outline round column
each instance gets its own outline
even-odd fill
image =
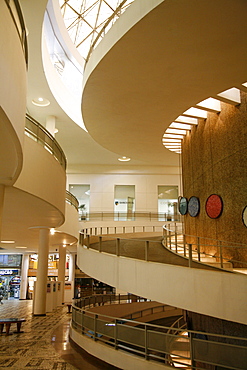
[[[66,254],[66,247],[60,246],[59,247],[59,260],[58,277],[58,281],[62,282],[61,283],[61,287],[62,293],[61,292],[62,298],[62,303],[64,303],[64,288],[65,276],[65,272]]]
[[[19,299],[21,300],[25,300],[26,298],[27,293],[28,277],[29,260],[29,256],[28,254],[22,256],[22,260],[21,277],[20,291],[20,295]]]
[[[35,315],[40,315],[38,316],[46,315],[46,298],[47,284],[48,264],[49,242],[49,229],[47,228],[40,229],[39,241],[38,258],[37,275],[37,279],[35,288],[33,313]]]
[[[4,199],[5,187],[4,185],[0,185],[0,241],[1,239],[2,222],[2,218],[3,210]]]
[[[75,253],[70,253],[69,258],[70,256],[69,263],[69,281],[71,281],[71,287],[73,294],[72,292],[72,297],[76,296],[74,294],[75,272]]]

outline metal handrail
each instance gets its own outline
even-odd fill
[[[72,304],[72,328],[80,333],[95,341],[106,343],[116,349],[126,350],[144,358],[168,365],[171,363],[170,356],[172,356],[174,348],[176,349],[176,343],[177,339],[184,338],[183,334],[185,329],[173,328],[165,326],[145,323],[141,323],[138,321],[130,320],[120,317],[115,317],[94,312],[79,308]],[[195,331],[186,329],[188,335],[188,339],[186,338],[187,353],[172,359],[173,363],[184,365],[190,362],[194,368],[201,369],[201,367],[195,367],[195,359],[202,364],[209,364],[217,366],[225,366],[230,369],[241,369],[246,365],[247,351],[247,338],[229,336],[206,332]]]
[[[88,235],[92,236],[103,235],[121,234],[130,233],[138,233],[143,232],[141,233],[150,232],[160,232],[161,236],[162,235],[163,231],[163,225],[156,225],[150,224],[152,225],[139,225],[117,226],[110,226],[112,227],[106,226],[107,227],[100,226],[84,228],[80,230],[80,234],[82,239],[87,237]]]
[[[90,296],[74,299],[73,302],[74,306],[78,308],[88,309],[89,307],[97,305],[95,304],[101,305],[105,303],[109,304],[113,304],[117,303],[119,304],[123,301],[126,303],[148,301],[147,299],[131,294],[123,295],[125,294],[97,294],[95,295]]]
[[[26,29],[23,14],[22,16],[22,11],[18,0],[5,0],[5,2],[8,8],[16,28],[20,39],[25,58],[26,62],[26,65],[28,65],[28,55],[27,36]]]
[[[108,212],[104,211],[102,212],[91,212],[87,213],[87,212],[83,213],[80,218],[81,221],[97,221],[101,220],[102,221],[106,220],[108,221],[112,219],[112,220],[117,221],[134,221],[138,219],[146,219],[150,221],[155,221],[153,220],[166,222],[167,221],[174,221],[179,222],[181,218],[181,216],[176,214],[165,213],[145,212],[140,211],[128,212]]]
[[[64,170],[66,170],[66,166],[67,164],[65,155],[62,149],[54,137],[50,134],[48,130],[43,127],[40,123],[30,116],[31,115],[26,114],[26,120],[25,133],[40,144],[48,151],[53,155],[56,160],[60,163]]]
[[[247,245],[242,243],[236,243],[205,237],[196,236],[183,233],[183,223],[176,223],[163,225],[164,233],[163,245],[175,253],[181,256],[182,251],[182,257],[188,258],[190,262],[194,261],[202,263],[204,257],[215,258],[218,263],[220,264],[220,268],[224,270],[230,270],[224,267],[224,262],[232,263],[234,268],[247,266],[247,262],[241,259],[237,259],[231,256],[238,249],[247,249]],[[207,248],[211,248],[215,251],[213,253],[207,252]],[[208,264],[207,262],[203,262],[204,264]]]
[[[70,204],[75,207],[78,212],[79,203],[78,199],[71,193],[68,191],[66,191],[66,199],[65,197],[66,202]]]
[[[81,308],[88,309],[92,306],[101,305],[106,303],[111,305],[112,304],[120,304],[123,302],[129,304],[136,302],[146,302],[151,300],[134,295],[130,294],[125,295],[123,294],[98,294],[73,300],[75,306]],[[122,316],[122,318],[133,320],[133,317],[137,318],[146,316],[151,314],[168,311],[177,308],[166,304],[158,304],[158,305],[143,309]]]

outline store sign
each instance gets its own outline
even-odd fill
[[[5,270],[0,270],[0,274],[1,276],[12,275],[18,275],[18,270],[8,269],[3,269]]]

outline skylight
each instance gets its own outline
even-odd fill
[[[94,48],[104,36],[115,22],[134,0],[59,0],[59,3],[66,27],[72,40],[82,57],[87,61],[91,53]]]

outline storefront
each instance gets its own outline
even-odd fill
[[[29,256],[29,261],[28,280],[27,299],[32,299],[33,297],[34,283],[36,280],[37,272],[38,258],[38,254],[34,254]],[[48,255],[48,280],[53,281],[57,281],[58,279],[59,256],[59,254],[58,253],[53,253]],[[69,273],[69,255],[66,255],[66,262],[65,277],[65,281],[68,281]]]
[[[21,266],[22,260],[22,255],[5,255],[1,254],[0,257],[0,295],[2,295],[4,299],[19,299],[20,287]]]

